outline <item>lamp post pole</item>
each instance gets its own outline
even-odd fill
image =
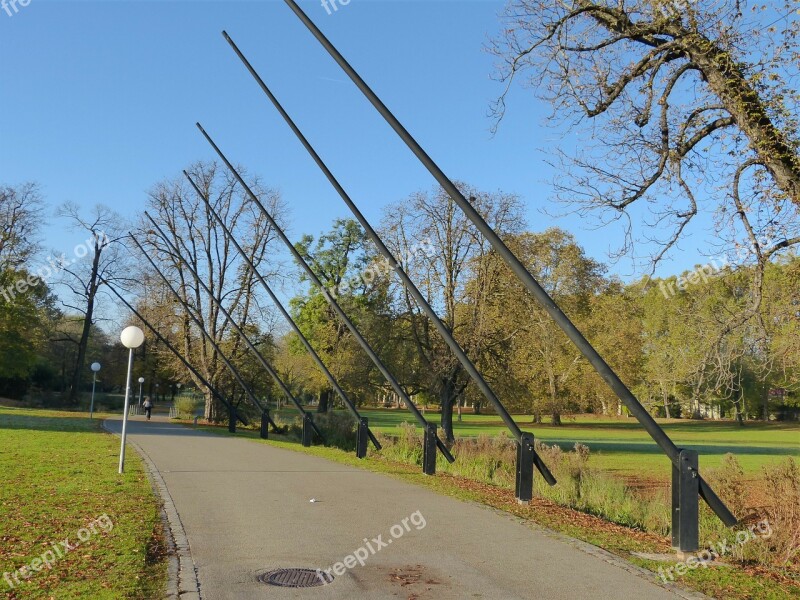
[[[127,423],[129,407],[131,386],[131,380],[133,361],[133,351],[143,343],[144,337],[142,330],[134,326],[129,326],[122,331],[120,338],[123,345],[129,349],[129,355],[124,406],[120,456],[118,473],[122,474],[124,471],[125,449],[127,429]]]
[[[145,382],[145,378],[143,377],[139,377],[138,381],[140,385],[139,394],[139,398],[138,403],[140,407],[142,403],[143,383]]]
[[[93,409],[95,393],[96,385],[97,372],[101,369],[101,364],[96,362],[91,364],[91,369],[93,372],[93,383],[91,400],[90,405],[90,419],[93,418]]]

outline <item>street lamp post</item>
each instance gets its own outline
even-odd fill
[[[121,445],[119,465],[118,473],[122,474],[124,470],[125,450],[129,404],[131,387],[131,377],[133,362],[133,353],[134,349],[139,347],[144,341],[144,334],[140,328],[133,326],[129,326],[124,329],[121,334],[120,339],[123,345],[129,349],[129,355],[124,406]]]
[[[93,383],[91,400],[90,405],[90,419],[93,418],[93,408],[95,393],[96,384],[97,372],[99,372],[101,368],[101,364],[97,362],[92,363],[90,367],[93,372]]]
[[[139,395],[139,399],[138,403],[140,407],[142,405],[142,401],[143,383],[145,382],[145,378],[141,376],[138,380],[138,381],[140,385]]]

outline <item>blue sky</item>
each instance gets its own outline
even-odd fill
[[[88,207],[104,202],[130,218],[144,207],[146,191],[158,180],[175,177],[192,161],[213,159],[212,151],[193,126],[199,120],[230,158],[281,191],[291,210],[291,238],[328,229],[333,219],[349,215],[346,208],[236,58],[219,32],[225,28],[257,69],[368,218],[376,225],[385,206],[435,183],[282,1],[221,2],[65,1],[32,0],[11,17],[0,10],[0,183],[40,182],[50,210],[67,200]],[[551,200],[551,170],[545,162],[556,147],[570,148],[575,135],[546,125],[550,108],[521,87],[511,94],[507,117],[496,136],[490,135],[489,105],[502,89],[491,77],[494,59],[483,50],[486,40],[497,32],[503,2],[352,0],[330,16],[317,0],[300,4],[451,178],[464,180],[484,190],[514,192],[524,200],[529,229],[538,231],[555,224],[572,232],[592,256],[601,261],[620,243],[621,230],[612,226],[600,230],[576,217],[550,218],[542,210],[559,211]],[[678,272],[704,261],[706,219],[699,221],[660,273]],[[66,252],[86,236],[64,230],[64,223],[52,217],[45,229],[46,248]],[[641,273],[624,260],[610,270],[626,279]]]

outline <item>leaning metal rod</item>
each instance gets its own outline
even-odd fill
[[[379,251],[393,266],[402,283],[425,314],[430,320],[484,396],[491,404],[519,443],[522,443],[522,431],[471,360],[436,313],[397,260],[313,147],[227,33],[223,32],[224,37],[312,158],[364,229]],[[534,449],[534,463],[549,485],[555,485],[556,480]]]
[[[303,418],[307,416],[306,412],[279,376],[269,364],[258,349],[254,346],[249,338],[234,319],[230,313],[214,295],[210,288],[202,281],[197,271],[182,258],[179,250],[167,237],[162,229],[146,210],[144,214],[155,228],[162,239],[169,247],[173,254],[173,259],[180,260],[209,297],[210,301],[216,305],[261,365],[270,375],[283,392],[299,411]],[[309,415],[310,424],[319,437],[325,439]]]
[[[254,275],[262,285],[278,309],[297,335],[310,355],[336,391],[360,423],[362,417],[353,403],[330,372],[305,336],[290,315],[283,306],[251,260],[222,219],[212,206],[208,198],[199,188],[185,169],[184,175],[198,194],[204,201],[210,213],[223,230],[226,236],[233,244]],[[368,436],[377,450],[381,450],[381,446],[371,430],[367,427]]]
[[[176,298],[188,315],[194,322],[228,368],[248,397],[263,413],[265,409],[256,397],[252,390],[245,382],[237,370],[221,350],[209,333],[205,329],[199,320],[190,309],[188,305],[183,300],[178,292],[172,285],[164,274],[156,265],[154,261],[147,253],[135,237],[129,233],[130,237]]]
[[[426,429],[431,425],[420,412],[397,381],[331,295],[317,276],[291,242],[252,190],[199,123],[197,123],[197,127],[231,172],[261,211],[276,231],[278,235],[289,249],[295,259],[304,270],[313,283],[318,286],[323,296],[352,334],[394,390],[401,398],[420,424]],[[437,435],[436,442],[438,448],[449,462],[453,463],[455,459]]]
[[[156,328],[152,325],[106,281],[101,277],[98,276],[100,281],[104,283],[125,306],[158,338],[182,363],[205,387],[209,389],[213,396],[219,400],[230,410],[232,410],[232,406],[217,389],[213,386],[175,349],[173,345],[160,334]],[[236,411],[237,417],[244,425],[250,424]]]
[[[447,193],[456,202],[549,315],[581,352],[604,380],[666,454],[676,468],[680,466],[679,449],[616,374],[518,259],[508,248],[472,205],[437,165],[332,44],[293,0],[284,0],[286,3],[365,96]],[[710,507],[727,526],[734,526],[738,521],[698,472],[700,493]]]

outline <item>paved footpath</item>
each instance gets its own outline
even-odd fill
[[[150,460],[162,477],[186,534],[202,600],[275,598],[344,599],[490,599],[599,600],[630,599],[675,600],[681,596],[654,584],[654,576],[642,576],[636,569],[601,552],[587,552],[557,536],[476,504],[460,501],[386,476],[242,439],[199,432],[156,417],[150,423],[137,416],[129,421],[129,438]],[[355,566],[338,575],[329,585],[301,589],[270,586],[259,582],[256,576],[270,569],[295,567],[327,570],[357,552]],[[121,421],[109,420],[106,427],[119,433]],[[182,598],[197,598],[197,594],[184,594]]]

